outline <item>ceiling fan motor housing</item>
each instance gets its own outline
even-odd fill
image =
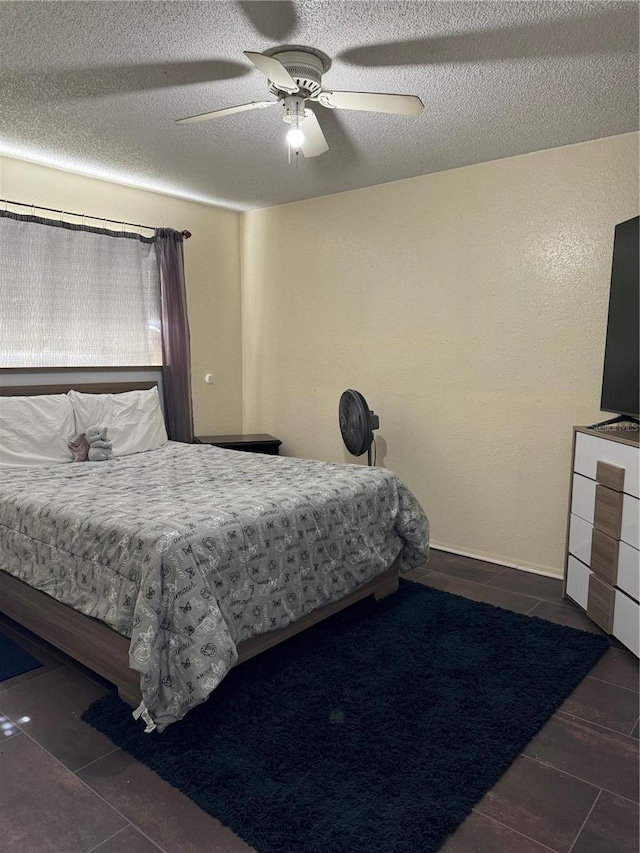
[[[271,56],[279,61],[284,66],[301,90],[300,94],[304,97],[316,98],[322,89],[322,75],[330,67],[330,59],[320,51],[304,48],[295,48],[289,49],[277,48],[265,52],[265,55]],[[272,94],[279,95],[280,91],[275,83],[269,82],[269,90]]]

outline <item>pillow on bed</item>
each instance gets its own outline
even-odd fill
[[[168,441],[159,399],[157,387],[147,390],[135,391],[113,394],[88,394],[72,390],[68,393],[75,415],[75,433],[85,432],[91,427],[98,424],[107,428],[112,447],[114,457],[123,456],[159,448]]]
[[[49,395],[0,397],[0,467],[29,466],[40,466],[72,462],[73,455],[67,444],[74,433],[74,415],[70,400],[65,394],[53,394]]]

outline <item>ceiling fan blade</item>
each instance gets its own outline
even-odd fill
[[[272,82],[280,89],[292,93],[296,93],[299,88],[284,66],[276,59],[257,52],[244,51],[244,55]]]
[[[253,102],[246,104],[221,109],[176,120],[175,124],[181,124],[194,123],[204,121],[254,109],[262,109],[280,103],[277,101],[269,101],[267,102]]]
[[[347,167],[357,164],[361,159],[361,152],[355,135],[348,130],[350,118],[345,111],[327,109],[322,111],[318,119],[321,123],[322,130],[332,154],[331,158],[317,157],[313,162],[313,167],[316,174],[321,175],[335,175],[336,162]],[[316,115],[320,112],[319,108],[315,109]]]
[[[305,111],[305,118],[301,126],[304,136],[304,140],[301,146],[301,150],[305,158],[315,157],[327,151],[329,147],[321,127],[315,114],[312,110],[307,108]]]
[[[294,3],[287,0],[278,0],[274,3],[269,0],[250,0],[246,2],[238,2],[241,9],[257,31],[271,41],[282,42],[296,29],[296,13]]]
[[[318,100],[320,104],[327,107],[405,115],[418,115],[424,107],[420,98],[414,95],[386,94],[370,93],[329,91],[320,93]]]

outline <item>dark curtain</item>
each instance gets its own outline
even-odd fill
[[[163,380],[168,437],[172,440],[192,443],[194,436],[191,385],[190,352],[190,340],[187,311],[183,250],[183,234],[170,229],[158,229],[155,233],[160,279],[162,315],[161,331],[163,355]]]

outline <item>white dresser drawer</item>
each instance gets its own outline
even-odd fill
[[[573,474],[573,481],[571,513],[578,516],[593,525],[594,516],[596,485],[595,481],[588,479],[584,476],[577,474]]]
[[[640,551],[621,541],[619,548],[618,559],[617,581],[616,585],[622,590],[637,601],[640,601]]]
[[[593,526],[578,515],[571,514],[570,518],[569,541],[569,553],[586,565],[590,567],[591,559],[592,537],[593,533]]]
[[[588,604],[589,580],[591,573],[588,568],[572,556],[568,556],[566,592],[579,606],[586,610]]]
[[[576,432],[576,439],[574,471],[595,481],[597,462],[602,461],[625,469],[624,492],[640,499],[640,475],[638,463],[638,451],[635,447],[615,441],[603,440],[595,430],[593,435]]]
[[[635,548],[640,550],[640,500],[629,495],[625,494],[623,498],[622,511],[622,521],[621,526],[620,539]]]
[[[637,656],[640,656],[640,605],[618,590],[615,594],[615,603],[612,634],[618,639]]]
[[[578,474],[574,474],[571,507],[571,513],[581,518],[590,524],[594,523],[596,496],[596,482]],[[622,520],[619,538],[636,549],[640,549],[640,500],[627,494],[620,494],[619,499],[622,506]],[[610,495],[615,493],[605,490],[600,486],[603,491]]]

